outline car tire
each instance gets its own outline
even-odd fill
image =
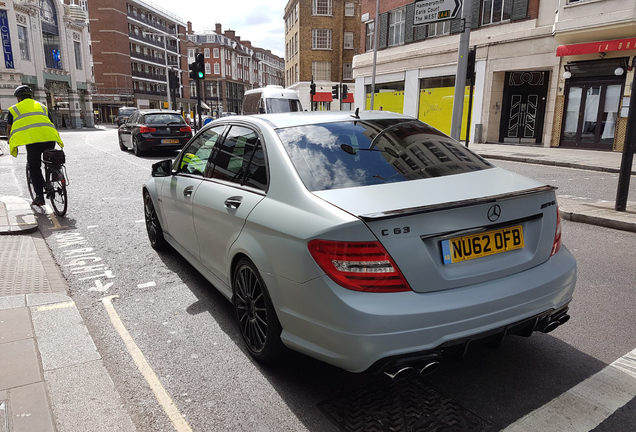
[[[144,211],[146,227],[151,247],[156,250],[165,250],[168,248],[168,244],[164,237],[162,228],[160,223],[151,197],[148,192],[144,192]]]
[[[270,297],[264,282],[255,266],[250,260],[244,258],[239,261],[235,269],[232,282],[233,294],[232,300],[238,325],[246,347],[251,356],[261,362],[267,362],[280,357],[283,353],[285,348],[280,338],[282,327],[278,319]]]
[[[124,145],[122,140],[121,135],[118,135],[119,145],[120,150],[124,151],[128,151],[128,148]]]
[[[133,151],[136,156],[142,156],[144,153],[144,151],[143,151],[139,148],[137,139],[133,135],[132,139],[132,143]]]

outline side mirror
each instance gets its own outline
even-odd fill
[[[166,177],[172,175],[172,159],[168,159],[156,163],[152,165],[151,174],[152,177]]]
[[[259,114],[263,114],[265,113],[265,109],[263,107],[259,107]]]

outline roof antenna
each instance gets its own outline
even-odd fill
[[[361,118],[359,116],[359,108],[360,107],[356,108],[355,113],[350,116],[357,119]]]

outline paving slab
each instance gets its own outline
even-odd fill
[[[94,361],[77,366],[62,368],[45,372],[45,377],[58,432],[84,432],[89,431],[112,432],[135,432],[135,427],[130,419],[119,395],[114,388],[114,384],[104,366],[102,361]]]
[[[55,432],[55,428],[53,422],[47,398],[45,386],[43,382],[40,382],[9,390],[9,411],[11,414],[12,432]]]
[[[25,339],[33,338],[33,332],[28,308],[24,307],[22,308],[11,309],[0,311],[0,343],[12,342]]]
[[[67,302],[31,307],[31,313],[35,335],[37,340],[43,368],[44,371],[85,363],[93,360],[102,359],[78,311],[73,302]]]
[[[34,294],[26,294],[26,302],[27,306],[38,306],[56,303],[64,303],[72,301],[72,300],[68,295],[60,293],[38,293]]]
[[[26,305],[25,295],[8,295],[6,296],[0,296],[0,310],[4,310],[22,307]]]
[[[0,390],[4,390],[29,384],[32,384],[41,381],[40,368],[35,344],[33,339],[28,339],[12,342],[0,343]]]

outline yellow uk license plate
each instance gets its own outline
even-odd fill
[[[177,139],[162,139],[162,143],[171,144],[175,144],[179,143],[179,140]]]
[[[518,225],[472,235],[443,240],[441,244],[442,248],[444,264],[450,264],[504,252],[524,248],[524,242],[522,226]]]

